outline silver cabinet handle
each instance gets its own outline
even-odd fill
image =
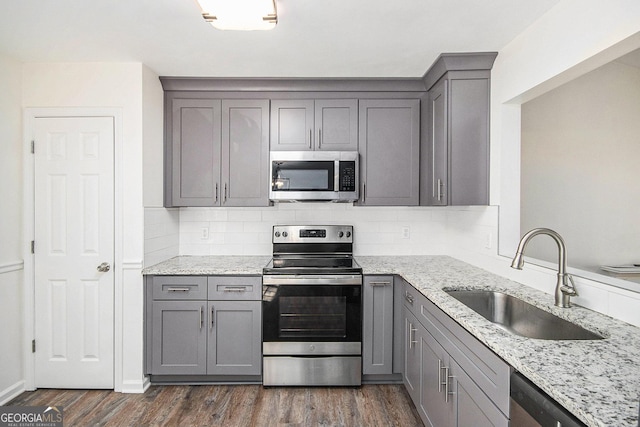
[[[454,394],[453,390],[450,390],[450,380],[454,380],[454,376],[449,375],[451,370],[447,367],[445,367],[445,376],[446,374],[445,381],[445,402],[449,402],[449,396],[453,396]]]
[[[366,201],[366,183],[363,183],[362,201],[362,203],[365,203]]]
[[[445,369],[440,359],[438,359],[438,391],[439,393],[442,392],[442,386],[445,386],[446,384],[446,380],[443,384],[442,377],[442,370]]]
[[[227,286],[224,288],[224,292],[245,292],[247,291],[247,287],[245,286]]]
[[[187,287],[170,287],[166,289],[169,292],[189,292],[191,288]]]
[[[440,201],[441,201],[444,196],[442,189],[444,185],[441,179],[437,179],[437,200]]]
[[[373,282],[369,282],[370,286],[375,287],[383,287],[391,284],[391,282],[387,281],[371,281]]]
[[[215,188],[215,203],[219,202],[218,201],[218,183],[216,183]]]
[[[322,132],[320,128],[318,131],[318,148],[321,149],[322,141]]]
[[[413,304],[414,300],[413,296],[407,292],[406,291],[405,296],[406,301],[410,303],[411,304]]]
[[[227,198],[227,183],[225,183],[224,188],[224,194],[222,203],[225,204],[226,204]]]
[[[202,329],[203,325],[203,309],[201,305],[199,314],[200,318],[200,329]]]
[[[97,271],[100,272],[108,272],[110,269],[110,264],[106,262],[102,262],[97,268]]]
[[[313,134],[312,136],[313,130],[311,129],[309,129],[309,141],[308,146],[310,150],[312,148],[312,144]]]
[[[213,329],[214,325],[214,306],[211,306],[210,315],[210,329]]]
[[[417,340],[414,339],[417,329],[413,327],[412,323],[409,323],[410,332],[409,335],[409,344],[410,344],[409,348],[412,349],[414,344],[417,344]]]

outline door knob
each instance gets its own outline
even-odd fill
[[[97,269],[100,272],[108,272],[110,269],[110,264],[106,262],[104,262],[98,266]]]

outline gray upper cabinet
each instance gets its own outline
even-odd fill
[[[359,101],[359,150],[361,157],[361,190],[360,205],[385,205],[408,206],[418,205],[419,199],[420,104],[420,99],[373,99]]]
[[[394,309],[394,285],[393,276],[365,276],[363,292],[363,348],[362,352],[363,364],[363,374],[393,374],[393,357]]]
[[[285,100],[271,100],[271,151],[310,151],[314,150],[335,151],[356,151],[358,142],[358,111],[356,99],[319,99],[315,100],[303,99],[289,99]]]
[[[166,193],[170,198],[169,206],[213,206],[218,202],[221,156],[221,101],[213,99],[172,99],[171,106],[172,127],[168,144],[172,174],[165,177],[171,180],[165,184],[171,189]]]
[[[269,100],[230,100],[191,98],[172,98],[168,100],[167,114],[171,114],[171,128],[167,130],[167,135],[171,135],[171,140],[167,142],[167,156],[165,206],[265,206],[269,204],[268,195]]]
[[[222,194],[221,206],[268,206],[269,164],[269,100],[222,100],[222,166],[221,170]]]
[[[481,54],[449,54],[441,55],[424,77],[425,84],[428,89],[428,105],[424,119],[428,136],[422,140],[421,163],[420,201],[422,205],[489,205],[489,118],[490,72],[496,53],[483,53]]]

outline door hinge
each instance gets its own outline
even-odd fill
[[[32,240],[30,245],[31,249],[31,253],[34,254],[35,254],[35,242],[36,241]]]
[[[36,340],[34,340],[36,339],[32,340],[32,353],[35,353],[36,351]]]
[[[31,153],[34,154],[35,152],[35,142],[33,139],[31,142]]]

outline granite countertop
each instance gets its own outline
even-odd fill
[[[142,274],[147,275],[262,275],[263,268],[270,262],[272,256],[178,256],[168,260],[143,269]]]
[[[356,256],[358,263],[362,266],[364,274],[396,274],[402,277],[442,310],[503,359],[589,426],[637,426],[640,394],[640,328],[579,306],[563,309],[554,306],[553,296],[447,256]],[[503,330],[448,295],[443,289],[496,289],[510,294],[606,337],[604,340],[582,341],[548,341],[517,336]],[[271,259],[267,256],[180,256],[144,269],[144,275],[262,275],[262,269]]]
[[[587,309],[577,306],[567,309],[555,307],[553,296],[446,256],[425,256],[371,257],[356,257],[365,274],[398,274],[503,359],[589,426],[637,426],[640,394],[640,328]],[[606,337],[604,340],[582,341],[549,341],[516,336],[499,328],[447,294],[442,289],[486,289],[502,291],[515,296]]]

